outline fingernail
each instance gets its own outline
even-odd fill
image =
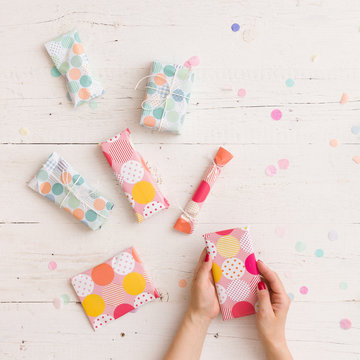
[[[266,288],[266,286],[264,282],[260,281],[258,284],[258,289],[261,290],[265,290]]]
[[[209,260],[209,254],[207,253],[205,257],[205,262],[208,262]]]
[[[256,261],[263,263],[263,261],[259,259]]]

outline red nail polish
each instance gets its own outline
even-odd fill
[[[261,290],[265,290],[266,288],[266,286],[264,282],[260,281],[258,284],[258,289]]]
[[[209,260],[209,254],[207,253],[205,257],[205,262],[208,262]]]

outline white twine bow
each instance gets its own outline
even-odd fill
[[[173,92],[174,80],[179,69],[177,66],[174,74],[172,78],[172,80],[170,86],[168,82],[165,78],[165,82],[163,86],[166,84],[169,88],[167,95],[165,96],[163,101],[159,104],[159,108],[160,107],[164,106],[158,129],[158,131],[161,131],[162,126],[165,114],[166,107],[167,101],[174,93]],[[145,76],[139,80],[135,87],[136,91],[139,85],[144,79],[149,78],[154,78],[159,75],[155,74],[151,74],[153,75],[149,75]],[[189,102],[190,98],[190,97],[183,94],[177,94],[176,92],[175,96],[181,97],[183,99],[187,99]],[[145,88],[148,89],[148,88],[153,90],[158,91],[158,87],[149,86],[149,81]],[[146,98],[141,104],[141,108],[146,111],[147,110],[149,110],[144,107],[144,105],[147,101],[149,102]]]
[[[198,221],[197,217],[194,217],[191,215],[184,209],[179,205],[178,201],[175,201],[176,205],[176,206],[182,213],[182,215],[184,215],[189,218],[192,222],[193,223],[197,223]]]

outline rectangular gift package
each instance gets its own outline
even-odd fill
[[[253,245],[249,233],[246,228],[236,228],[210,233],[203,235],[206,243],[206,249],[213,262],[212,270],[223,319],[226,320],[254,314],[258,308],[257,296],[256,291],[260,278],[257,268]]]
[[[160,131],[166,131],[178,134],[182,132],[181,131],[189,102],[195,74],[190,67],[168,63],[162,63],[158,61],[154,61],[152,65],[146,88],[145,98],[142,104],[142,113],[140,123],[142,126]]]
[[[104,93],[104,89],[98,80],[94,77],[89,68],[89,62],[78,34],[77,30],[72,30],[46,43],[45,48],[53,61],[58,71],[65,77],[67,89],[75,107],[90,101]]]
[[[102,196],[92,188],[78,172],[74,170],[70,164],[55,152],[50,155],[48,159],[33,178],[29,181],[28,186],[32,189],[53,202],[71,214],[76,218],[93,230],[99,229],[106,221],[113,207],[113,203]]]
[[[129,128],[115,136],[105,141],[100,144],[101,149],[120,184],[124,193],[134,210],[138,223],[142,222],[160,211],[169,207],[169,203],[157,186],[144,160],[140,154],[135,148],[131,141]]]
[[[112,322],[116,319],[159,297],[158,293],[144,267],[137,253],[133,247],[131,247],[103,263],[75,276],[70,279],[73,287],[94,330],[96,330]]]

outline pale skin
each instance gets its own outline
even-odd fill
[[[163,360],[196,360],[200,359],[203,345],[211,320],[215,318],[220,312],[220,308],[212,275],[212,262],[204,248],[194,273],[191,291],[191,298],[190,303],[169,349]],[[292,356],[287,346],[285,334],[285,327],[287,314],[290,304],[290,300],[278,275],[265,265],[262,261],[258,260],[257,263],[258,270],[262,277],[262,281],[257,290],[259,301],[259,309],[256,315],[256,325],[260,339],[264,348],[267,360],[293,360]]]

